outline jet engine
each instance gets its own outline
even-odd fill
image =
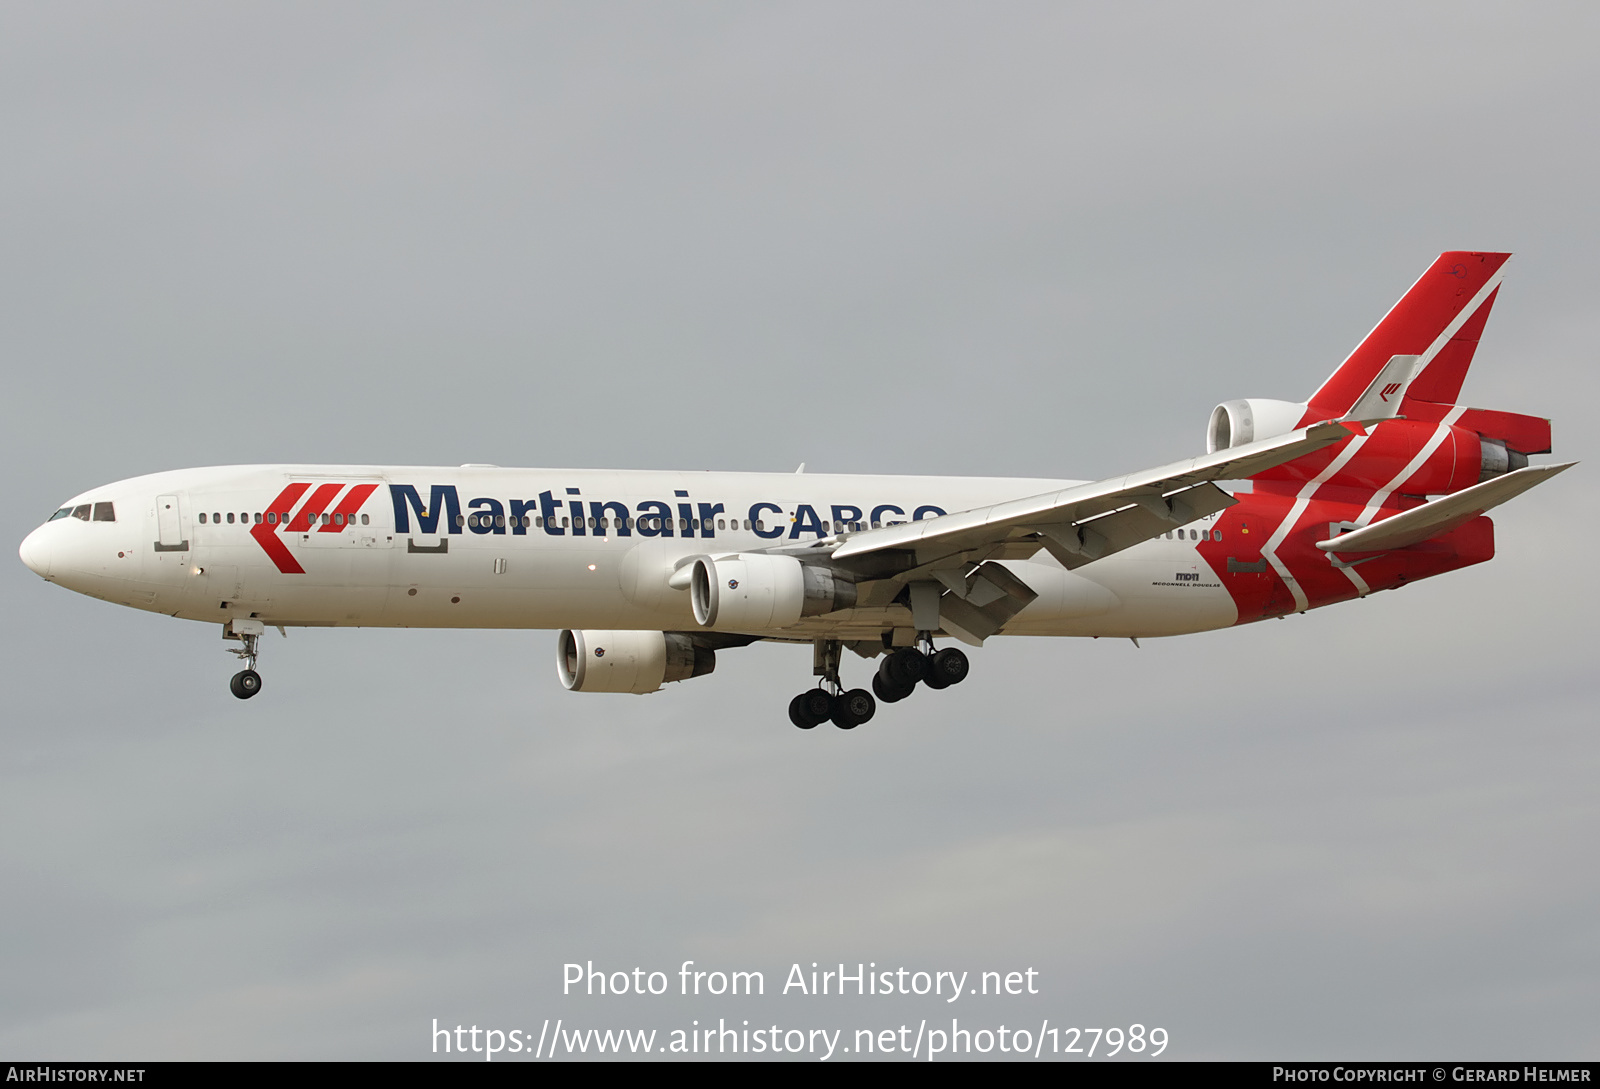
[[[804,564],[794,557],[762,554],[739,554],[717,558],[703,556],[694,561],[690,585],[692,606],[696,621],[704,627],[743,632],[759,631],[790,626],[804,616],[818,615],[852,607],[856,600],[856,585],[826,567]]]
[[[646,694],[658,691],[663,684],[708,674],[715,669],[715,651],[695,644],[689,635],[673,632],[622,630],[562,630],[558,637],[557,669],[562,685],[571,691]]]
[[[1509,448],[1503,440],[1480,436],[1480,448],[1481,466],[1479,483],[1500,475],[1526,467],[1528,463],[1528,455]]]
[[[1228,401],[1215,407],[1210,417],[1206,437],[1208,454],[1288,433],[1296,428],[1307,407],[1304,403],[1292,403],[1275,400],[1250,398]]]

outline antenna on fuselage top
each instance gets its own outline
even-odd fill
[[[806,468],[806,464],[803,460],[795,471],[796,474],[803,474]]]

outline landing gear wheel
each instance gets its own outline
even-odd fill
[[[799,698],[806,715],[815,723],[819,724],[829,718],[832,712],[833,704],[832,697],[826,692],[821,689],[814,688],[802,693]]]
[[[864,689],[855,689],[833,698],[832,722],[840,729],[849,730],[870,720],[874,715],[876,708],[876,702],[873,696]]]
[[[810,689],[796,696],[791,702],[789,710],[791,721],[799,728],[810,729],[829,719],[833,712],[833,698],[826,692],[820,689]]]
[[[262,683],[260,675],[254,669],[246,669],[234,675],[231,680],[230,687],[233,694],[240,699],[248,699],[259,693]]]
[[[963,651],[953,647],[948,647],[935,653],[929,660],[930,670],[928,682],[930,686],[942,688],[959,683],[966,678],[969,670],[969,661]],[[937,685],[933,684],[936,677],[941,683]]]
[[[892,683],[895,687],[910,688],[927,677],[930,671],[929,658],[919,649],[912,647],[905,647],[891,653],[878,668],[886,683]]]
[[[872,691],[880,702],[893,704],[908,697],[914,691],[914,686],[897,686],[892,682],[886,680],[881,671],[872,677]]]
[[[819,724],[820,720],[811,719],[807,714],[804,705],[807,694],[803,693],[793,698],[789,706],[789,716],[793,724],[800,729],[813,729]]]
[[[262,679],[255,669],[258,656],[259,642],[264,626],[261,621],[253,618],[239,618],[228,622],[223,629],[223,639],[240,643],[239,647],[229,651],[240,659],[245,668],[230,679],[230,689],[233,695],[242,700],[252,698],[260,691]]]

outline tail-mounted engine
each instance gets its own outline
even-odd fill
[[[789,627],[805,616],[818,615],[852,607],[856,600],[856,585],[828,568],[804,564],[794,557],[753,553],[717,558],[703,556],[694,561],[690,585],[692,606],[696,622],[707,628],[744,632]]]
[[[1251,398],[1228,401],[1215,407],[1210,417],[1206,434],[1207,452],[1212,453],[1289,433],[1297,428],[1306,410],[1306,404],[1266,399]]]
[[[557,672],[564,687],[571,691],[645,694],[655,692],[664,684],[712,673],[716,665],[715,650],[695,644],[692,637],[684,633],[655,631],[562,630],[558,635]]]
[[[1306,481],[1316,478],[1331,485],[1375,489],[1398,483],[1401,491],[1412,494],[1445,494],[1526,466],[1529,454],[1550,452],[1550,423],[1545,419],[1502,412],[1407,401],[1407,414],[1371,425],[1358,455],[1329,475],[1328,469],[1343,447],[1335,447],[1259,474],[1257,479]],[[1207,449],[1211,453],[1294,431],[1307,409],[1307,405],[1255,398],[1223,402],[1213,410],[1207,428]]]
[[[1479,482],[1526,467],[1529,463],[1527,454],[1509,448],[1504,440],[1485,437],[1480,437],[1480,471]]]

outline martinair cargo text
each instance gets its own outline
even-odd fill
[[[21,559],[44,579],[109,602],[219,625],[246,666],[231,682],[240,699],[259,692],[258,642],[268,626],[558,628],[556,668],[573,691],[642,693],[713,672],[718,653],[763,639],[811,644],[815,685],[790,700],[790,720],[807,730],[827,720],[847,730],[871,719],[878,705],[963,681],[969,668],[964,650],[997,635],[1155,637],[1214,630],[1348,600],[1491,559],[1494,527],[1484,512],[1568,467],[1527,463],[1551,449],[1549,420],[1456,403],[1502,278],[1506,253],[1443,253],[1362,343],[1305,402],[1243,399],[1221,403],[1209,418],[1206,455],[1102,481],[699,472],[290,465],[205,468],[159,473],[94,488],[68,501],[21,544]],[[870,688],[846,689],[840,668],[845,649],[877,662]],[[1218,482],[1249,480],[1230,492]]]

